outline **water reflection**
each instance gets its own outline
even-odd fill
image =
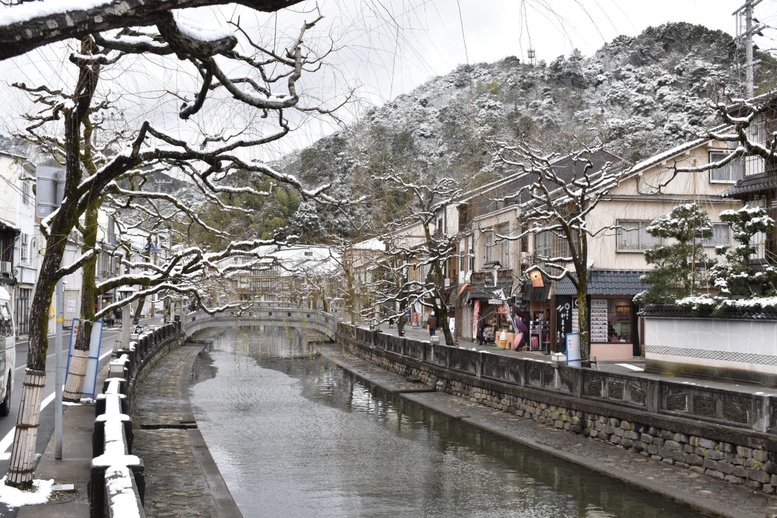
[[[197,363],[190,397],[200,429],[238,505],[246,517],[367,516],[568,517],[688,517],[700,514],[542,453],[537,452],[429,410],[371,386],[309,351],[298,335],[282,329],[248,328],[228,331],[218,337],[210,351],[202,354]]]

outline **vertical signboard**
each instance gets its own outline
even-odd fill
[[[96,392],[97,376],[99,369],[99,359],[100,355],[103,326],[103,321],[99,320],[93,324],[90,339],[90,346],[86,373],[82,390],[82,396],[86,398],[96,399]],[[73,356],[76,339],[80,325],[80,320],[74,317],[71,329],[69,349],[66,370],[65,384],[67,384],[67,376],[71,359]]]

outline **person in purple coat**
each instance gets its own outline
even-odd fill
[[[529,331],[521,316],[520,310],[513,309],[513,324],[515,332],[515,337],[513,343],[513,350],[519,350],[528,340],[528,335]]]

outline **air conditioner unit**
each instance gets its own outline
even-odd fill
[[[0,261],[0,273],[10,276],[12,273],[12,263],[8,261]]]

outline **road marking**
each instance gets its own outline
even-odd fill
[[[8,451],[11,446],[13,442],[16,427],[14,425],[8,433],[0,442],[0,460],[8,460],[10,457],[10,452]],[[56,393],[52,393],[46,398],[42,401],[40,410],[43,411],[44,408],[54,400],[55,394]]]
[[[644,369],[630,364],[624,363],[618,363],[620,364],[615,364],[634,371],[644,371]]]

